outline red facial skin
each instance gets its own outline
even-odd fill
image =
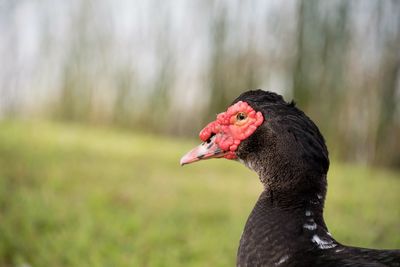
[[[264,120],[263,116],[261,112],[257,112],[249,105],[246,102],[240,101],[228,108],[226,112],[218,114],[216,120],[208,124],[199,134],[200,139],[205,142],[210,138],[212,134],[216,134],[215,142],[221,149],[228,152],[224,156],[224,158],[231,159],[236,159],[237,157],[235,152],[241,141],[250,136]]]

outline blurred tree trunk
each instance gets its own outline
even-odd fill
[[[376,155],[375,160],[379,163],[389,164],[393,166],[400,167],[400,121],[395,121],[397,109],[399,106],[397,94],[399,94],[400,76],[400,15],[394,20],[398,27],[394,29],[393,35],[389,35],[385,32],[381,32],[381,38],[387,38],[384,42],[384,50],[382,62],[380,67],[382,84],[379,109],[379,120],[376,126],[377,128],[376,132],[375,149]],[[396,14],[400,14],[400,1],[392,1],[393,9],[397,10]]]
[[[229,70],[225,68],[226,62],[225,48],[224,48],[226,40],[227,32],[225,7],[221,9],[215,17],[213,22],[211,25],[211,35],[212,41],[211,48],[212,50],[211,55],[210,78],[210,98],[209,111],[205,120],[208,121],[210,117],[221,111],[228,101],[228,96],[226,93],[226,84],[224,78]]]
[[[297,53],[293,73],[293,96],[296,101],[301,106],[307,107],[310,94],[309,90],[311,89],[307,77],[306,72],[307,72],[305,64],[306,57],[304,49],[306,24],[307,19],[306,15],[306,9],[308,7],[305,1],[300,1],[298,10],[298,14],[297,41]]]
[[[234,46],[236,49],[229,49],[228,37],[231,33],[227,25],[228,24],[225,5],[215,14],[211,26],[212,41],[211,46],[211,63],[209,68],[210,78],[210,96],[208,113],[204,120],[207,121],[214,118],[217,113],[224,111],[234,98],[244,91],[252,89],[257,89],[259,85],[259,79],[257,69],[261,64],[255,44],[256,40],[251,36],[244,36],[241,41],[242,46],[238,44]],[[241,13],[239,8],[236,18],[240,22],[241,20]]]
[[[324,129],[325,136],[334,141],[339,139],[337,128],[338,109],[343,105],[343,97],[346,93],[346,87],[344,79],[348,45],[350,37],[348,31],[349,4],[345,1],[341,1],[332,6],[326,7],[329,3],[317,1],[306,1],[304,0],[299,2],[298,13],[298,17],[297,54],[294,62],[293,75],[293,95],[299,106],[312,116],[322,130]],[[323,11],[327,11],[328,8],[330,13],[324,14]]]
[[[113,123],[123,126],[127,127],[131,127],[134,123],[134,111],[132,105],[135,100],[132,93],[133,85],[135,75],[133,71],[130,66],[125,66],[116,72],[116,85],[115,89],[116,91],[116,95],[113,109],[112,113],[113,117]]]
[[[94,46],[91,25],[89,24],[91,13],[91,8],[88,1],[83,1],[80,5],[77,14],[74,14],[75,18],[71,22],[71,27],[75,29],[74,34],[70,39],[69,47],[66,48],[67,57],[63,67],[63,79],[62,83],[60,104],[58,107],[58,116],[67,120],[88,120],[89,118],[92,90],[90,86],[91,81],[89,73],[91,58],[90,59],[91,51]]]

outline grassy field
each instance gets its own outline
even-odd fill
[[[68,124],[57,124],[38,122],[1,122],[0,127],[0,266],[204,266],[234,266],[238,242],[245,222],[262,188],[254,174],[236,162],[224,160],[213,160],[183,167],[179,166],[179,157],[194,145],[194,141],[185,141],[103,128],[86,127]],[[400,173],[341,164],[333,162],[329,175],[329,188],[326,209],[326,220],[332,234],[342,243],[377,248],[400,248]]]

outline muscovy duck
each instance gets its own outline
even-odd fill
[[[327,188],[327,174],[329,166],[328,152],[324,139],[316,125],[292,102],[288,103],[278,94],[261,90],[255,90],[242,93],[226,111],[217,115],[217,119],[206,126],[200,133],[200,139],[204,142],[181,158],[181,165],[205,159],[216,158],[234,159],[243,163],[258,174],[264,189],[248,219],[241,237],[237,255],[237,266],[372,266],[400,266],[400,250],[378,250],[344,246],[334,239],[329,232],[322,215]]]

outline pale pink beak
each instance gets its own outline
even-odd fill
[[[208,141],[204,142],[190,151],[181,158],[180,163],[182,166],[186,164],[192,163],[197,161],[205,159],[218,158],[224,157],[228,152],[223,150],[215,143],[216,135],[213,135]]]

